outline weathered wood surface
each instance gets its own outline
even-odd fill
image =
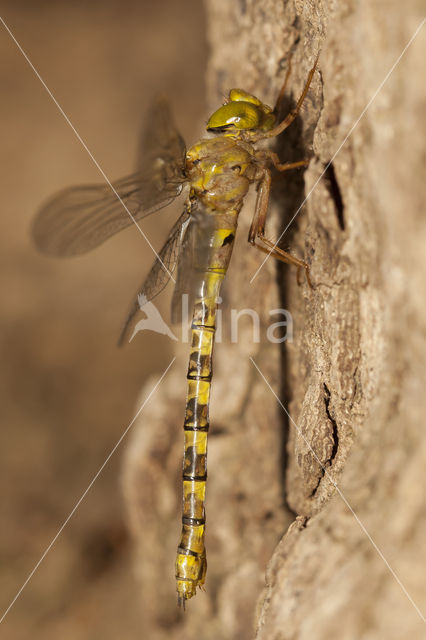
[[[219,344],[215,352],[207,508],[208,589],[190,602],[184,618],[176,609],[173,564],[179,530],[180,473],[187,345],[178,346],[178,359],[146,408],[133,436],[125,462],[124,487],[138,552],[136,560],[142,587],[142,609],[150,638],[258,638],[262,640],[420,638],[425,627],[410,598],[426,611],[424,534],[426,513],[424,494],[426,448],[423,436],[426,307],[424,297],[426,223],[421,209],[424,186],[422,175],[425,89],[422,83],[425,34],[420,32],[366,110],[365,109],[422,20],[421,3],[378,2],[299,2],[206,0],[211,56],[208,71],[208,104],[212,110],[231,86],[241,86],[272,105],[281,85],[289,55],[293,51],[289,100],[297,100],[319,47],[322,51],[319,67],[301,115],[277,146],[282,160],[312,159],[308,168],[278,180],[270,236],[275,237],[309,194],[281,245],[310,262],[314,288],[297,284],[294,270],[268,260],[252,284],[248,283],[264,257],[244,245],[252,209],[249,204],[241,213],[239,235],[225,287],[224,318],[229,307],[257,309],[261,319],[261,343],[254,344],[247,324],[237,344]],[[288,307],[293,317],[294,341],[282,349],[265,338],[271,308]],[[248,357],[252,357],[290,415],[290,420]]]

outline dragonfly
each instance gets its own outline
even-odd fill
[[[305,273],[308,284],[312,287],[308,264],[279,247],[264,235],[271,185],[271,165],[281,172],[306,166],[307,160],[282,163],[275,151],[259,147],[258,143],[278,136],[293,122],[300,110],[307,94],[318,63],[317,56],[298,101],[286,117],[279,122],[278,118],[291,67],[289,62],[284,84],[273,109],[242,89],[231,89],[225,102],[210,117],[207,124],[208,136],[187,149],[175,125],[166,98],[157,98],[148,113],[147,128],[143,137],[143,157],[137,172],[113,183],[70,187],[53,196],[34,218],[32,235],[36,245],[43,253],[58,256],[75,256],[93,249],[118,232],[170,204],[181,192],[186,183],[189,187],[182,213],[172,228],[151,269],[138,292],[138,297],[151,302],[172,278],[175,282],[172,304],[172,320],[178,319],[182,296],[186,294],[192,302],[191,342],[187,380],[187,392],[184,427],[182,530],[177,552],[175,570],[178,605],[183,606],[205,583],[207,567],[205,543],[206,512],[207,443],[217,302],[232,252],[239,214],[251,183],[257,186],[257,199],[248,238],[250,244]],[[120,339],[122,344],[140,306],[136,299],[126,320]]]

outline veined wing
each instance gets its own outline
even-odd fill
[[[166,175],[171,180],[180,178],[184,164],[186,151],[184,142],[174,123],[167,100],[164,96],[158,96],[151,106],[147,114],[147,124],[142,134],[138,152],[137,167],[143,175],[149,175],[157,163],[166,167]]]
[[[129,313],[119,339],[119,345],[123,343],[133,319],[140,307],[141,299],[145,303],[150,301],[162,291],[177,268],[177,272],[171,306],[171,318],[172,324],[177,324],[185,319],[182,312],[183,296],[187,295],[186,302],[188,310],[191,314],[193,305],[195,299],[200,297],[206,271],[210,264],[213,234],[215,230],[215,216],[207,214],[199,202],[192,206],[190,211],[185,210],[173,227],[152,268],[142,286],[138,291],[136,299]]]
[[[167,239],[143,284],[138,291],[136,299],[131,308],[120,335],[119,344],[123,344],[133,319],[140,307],[138,301],[142,296],[146,302],[150,301],[154,298],[164,289],[174,272],[191,219],[191,213],[185,210],[172,228]]]
[[[197,206],[193,211],[182,244],[177,266],[177,275],[171,305],[171,324],[178,324],[184,320],[182,306],[185,295],[187,309],[191,314],[195,298],[200,298],[202,285],[205,276],[205,272],[210,263],[211,247],[210,242],[215,228],[213,215],[205,213],[199,202]]]
[[[107,184],[80,186],[68,188],[55,195],[38,213],[33,223],[32,234],[37,247],[45,253],[58,256],[69,256],[84,253],[99,245],[114,234],[155,211],[166,206],[179,194],[186,179],[184,171],[185,151],[184,142],[174,126],[167,103],[163,98],[158,98],[151,108],[144,137],[145,154],[140,171],[113,183],[113,189]]]

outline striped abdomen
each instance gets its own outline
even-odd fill
[[[228,214],[206,214],[214,216],[215,228],[211,240],[210,264],[204,272],[201,295],[195,302],[193,318],[191,328],[192,335],[191,350],[187,377],[188,383],[187,398],[184,428],[183,497],[182,532],[176,559],[176,575],[178,598],[180,604],[195,595],[196,587],[204,584],[207,565],[205,546],[205,496],[207,472],[207,437],[209,426],[209,404],[212,373],[212,355],[214,340],[217,299],[232,251],[238,212]]]

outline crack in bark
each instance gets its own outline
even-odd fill
[[[335,172],[334,166],[331,161],[327,166],[324,177],[326,187],[334,203],[335,207],[336,215],[340,229],[345,230],[344,208],[344,204],[342,195],[338,181]]]
[[[339,442],[338,429],[337,424],[335,420],[331,415],[329,410],[329,406],[331,397],[330,391],[325,383],[323,383],[325,394],[325,404],[326,414],[333,427],[333,446],[332,451],[330,457],[326,462],[331,464],[337,454]]]
[[[332,432],[333,444],[331,454],[321,465],[320,475],[317,483],[311,493],[310,498],[314,497],[320,485],[322,478],[324,477],[326,468],[330,468],[337,454],[339,445],[339,439],[337,423],[330,413],[329,407],[331,398],[331,394],[329,389],[325,383],[323,383],[324,393],[325,391],[324,399],[326,415],[332,426]]]

